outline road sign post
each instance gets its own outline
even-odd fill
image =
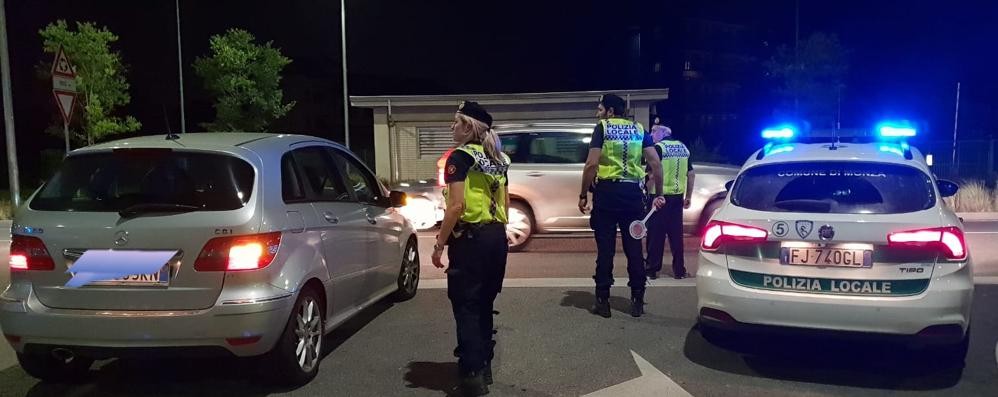
[[[76,77],[76,73],[75,69],[61,46],[60,46],[53,61],[52,71],[53,95],[59,108],[64,123],[65,148],[67,156],[70,150],[69,125],[75,106],[77,94]]]

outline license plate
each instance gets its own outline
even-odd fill
[[[138,285],[147,284],[164,284],[168,282],[169,276],[169,271],[162,271],[158,273],[135,275],[127,276],[115,279],[97,281],[94,283],[138,284]]]
[[[158,273],[131,275],[112,279],[91,281],[86,285],[93,286],[168,286],[170,277],[170,267],[167,263]],[[71,276],[76,273],[70,273]]]
[[[780,259],[781,264],[792,265],[827,267],[845,267],[860,268],[872,266],[872,250],[852,249],[847,249],[831,247],[782,247]]]

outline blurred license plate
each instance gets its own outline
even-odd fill
[[[168,271],[162,271],[158,273],[136,275],[132,275],[110,280],[95,281],[95,283],[139,284],[164,284],[168,283],[169,275]]]
[[[780,256],[781,264],[794,265],[813,266],[856,267],[854,268],[868,267],[872,266],[872,251],[859,249],[846,249],[830,247],[782,247]]]
[[[91,281],[86,285],[95,286],[120,286],[124,285],[131,286],[169,286],[170,266],[166,265],[157,273],[131,275],[112,279]],[[75,273],[70,274],[75,276]]]

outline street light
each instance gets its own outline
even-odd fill
[[[349,100],[348,93],[347,60],[346,27],[346,15],[345,0],[341,0],[341,47],[342,69],[343,93],[343,103],[344,131],[345,137],[344,142],[344,146],[349,149],[350,145],[349,120]]]
[[[179,89],[180,121],[181,125],[180,126],[181,133],[186,133],[185,107],[184,94],[183,63],[181,41],[181,32],[180,17],[179,0],[175,0],[176,18],[176,22],[178,61],[179,85]]]
[[[10,62],[8,50],[7,29],[4,0],[0,0],[0,76],[0,83],[3,87],[3,97],[4,119],[8,164],[8,172],[12,206],[16,209],[20,204],[20,196],[15,135],[14,119],[12,105],[11,79],[10,72]]]

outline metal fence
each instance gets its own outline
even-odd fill
[[[957,180],[978,180],[993,188],[998,181],[998,143],[998,139],[980,139],[976,140],[961,140],[957,142],[954,162],[953,141],[932,141],[915,144],[923,154],[931,155],[932,161],[932,168],[939,177]]]

